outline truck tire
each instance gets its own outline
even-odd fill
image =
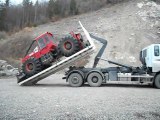
[[[26,61],[25,62],[24,64],[23,62],[22,69],[24,73],[27,77],[27,78],[34,75],[38,73],[42,70],[42,66],[39,60],[34,58],[31,58]]]
[[[68,76],[69,85],[73,87],[78,87],[82,86],[83,82],[83,77],[78,73],[71,73],[69,77]]]
[[[92,87],[97,87],[101,86],[101,85],[103,81],[103,79],[100,73],[96,72],[93,72],[89,73],[89,74],[87,78],[87,80],[88,84]]]
[[[58,47],[58,51],[60,51],[60,52],[63,56],[68,57],[72,55],[80,50],[80,48],[78,40],[74,39],[72,36],[68,36],[66,37],[59,42]]]
[[[156,88],[160,89],[160,74],[158,74],[155,78],[154,85]]]

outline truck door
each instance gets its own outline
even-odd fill
[[[154,45],[154,50],[152,62],[152,72],[156,72],[160,71],[160,46],[158,45]]]

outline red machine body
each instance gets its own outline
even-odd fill
[[[53,34],[52,34],[48,32],[45,33],[41,35],[36,38],[35,39],[31,45],[35,44],[33,43],[37,44],[37,50],[33,51],[29,54],[27,52],[28,56],[27,54],[22,60],[22,64],[23,63],[30,58],[33,57],[37,59],[41,58],[41,56],[46,54],[50,52],[50,51],[54,51],[56,49],[57,45],[54,43],[53,42]]]
[[[45,33],[35,38],[30,47],[29,46],[29,50],[31,48],[33,44],[37,44],[36,49],[38,50],[35,50],[30,53],[29,52],[28,50],[24,58],[22,58],[22,63],[23,63],[27,60],[31,58],[35,58],[38,59],[42,57],[44,55],[50,53],[48,52],[52,52],[57,49],[57,45],[58,44],[54,43],[54,35],[52,33],[48,32]],[[75,39],[78,41],[80,49],[83,49],[82,41],[82,37],[80,33],[76,34],[72,31],[71,33],[70,31],[70,35]],[[70,43],[69,41],[64,44],[64,48],[66,48],[67,44],[71,44],[71,46],[73,46],[72,43]]]
[[[45,32],[47,33],[42,34],[34,39],[32,43],[29,47],[24,57],[21,62],[22,62],[22,67],[21,71],[19,75],[17,75],[18,81],[21,81],[36,74],[52,65],[53,62],[57,60],[63,56],[68,57],[72,55],[86,47],[87,44],[84,43],[82,36],[80,33],[76,34],[74,32],[70,32],[68,35],[63,38],[59,39],[58,43],[56,43],[57,41],[56,36],[49,32]]]

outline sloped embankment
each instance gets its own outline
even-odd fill
[[[78,32],[82,32],[78,24],[79,19],[89,32],[99,36],[105,38],[108,42],[106,50],[103,55],[103,59],[104,58],[119,62],[126,64],[130,64],[135,66],[140,65],[139,58],[139,51],[143,48],[150,44],[159,42],[159,28],[160,24],[159,21],[159,17],[156,17],[156,19],[153,19],[154,15],[148,15],[148,12],[151,11],[153,6],[157,5],[156,3],[144,0],[131,0],[127,2],[122,2],[118,4],[107,6],[104,8],[97,11],[71,17],[52,23],[49,23],[33,28],[24,29],[24,30],[12,36],[13,39],[17,41],[12,44],[5,43],[3,46],[8,45],[8,48],[13,45],[16,45],[14,49],[12,46],[8,53],[3,52],[2,56],[6,59],[11,57],[10,53],[15,52],[14,60],[17,59],[16,61],[17,63],[19,57],[25,53],[21,51],[27,48],[27,40],[24,39],[19,41],[15,38],[18,36],[22,36],[24,33],[28,33],[31,38],[33,38],[44,32],[49,31],[53,33],[62,35],[67,33],[72,30]],[[99,65],[100,67],[109,65],[107,63],[102,61]],[[94,59],[94,54],[91,58],[92,62],[91,62],[86,66],[91,66]],[[99,43],[95,42],[98,49],[101,45]],[[7,56],[3,56],[3,54],[7,54]],[[145,17],[144,12],[147,13]],[[155,14],[157,14],[155,9]],[[0,47],[1,49],[4,47]]]

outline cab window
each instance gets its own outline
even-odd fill
[[[43,39],[44,38],[40,38],[38,41],[40,48],[41,49],[43,49],[45,47],[45,43]]]
[[[38,50],[37,42],[35,40],[32,44],[32,45],[27,54],[30,53],[35,52],[35,48],[37,48],[37,52]]]
[[[146,49],[144,50],[143,51],[143,58],[147,57],[147,49]]]
[[[156,45],[154,47],[154,54],[155,56],[159,56],[159,47],[160,46]]]
[[[44,37],[46,41],[46,44],[50,43],[50,41],[47,35],[44,36]]]
[[[50,35],[48,35],[48,38],[54,43],[56,43],[56,40],[54,36]]]

